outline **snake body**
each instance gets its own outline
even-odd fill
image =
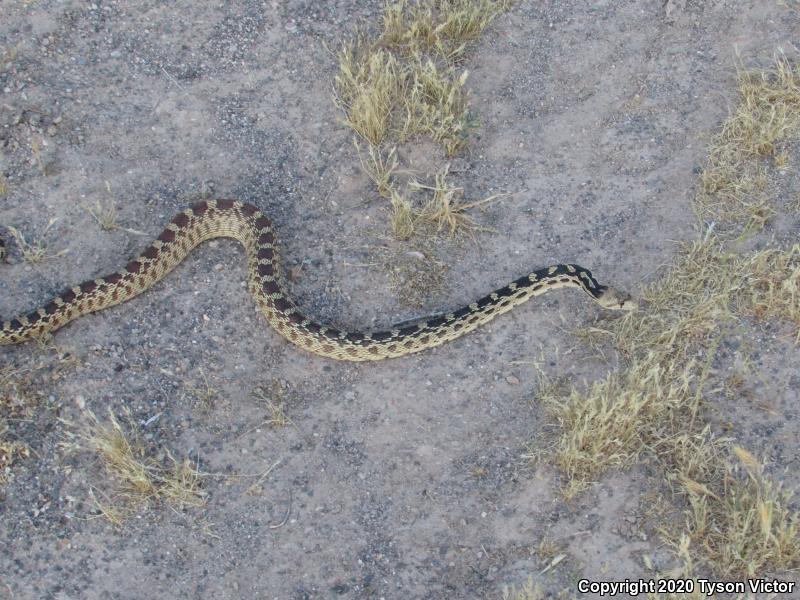
[[[276,235],[270,220],[252,205],[233,200],[209,200],[197,204],[177,214],[153,243],[122,270],[107,276],[88,281],[66,290],[41,307],[27,314],[1,323],[0,345],[20,343],[56,330],[78,317],[122,303],[145,291],[168,274],[199,244],[212,238],[229,237],[238,240],[245,248],[248,261],[248,287],[259,310],[275,330],[291,342],[312,353],[339,360],[364,361],[397,357],[434,347],[462,336],[533,297],[561,287],[578,287],[607,309],[630,310],[636,307],[628,295],[599,284],[588,270],[573,264],[560,264],[540,269],[520,278],[468,305],[451,312],[422,319],[415,323],[399,325],[385,331],[365,332],[348,332],[322,325],[306,317],[287,294],[282,275]],[[0,257],[4,250],[0,241]]]

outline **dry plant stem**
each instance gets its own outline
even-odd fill
[[[376,186],[379,195],[386,198],[391,198],[393,189],[393,177],[398,168],[399,164],[395,148],[391,148],[384,154],[380,148],[370,145],[368,147],[368,158],[365,159],[362,155],[357,139],[353,140],[359,155],[359,159],[364,170]]]

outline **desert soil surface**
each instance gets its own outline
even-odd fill
[[[708,134],[720,125],[734,101],[737,52],[748,65],[770,65],[777,48],[797,54],[798,9],[770,1],[519,2],[489,28],[467,57],[472,110],[481,122],[453,172],[468,199],[511,193],[471,214],[491,231],[437,244],[431,255],[447,266],[445,283],[418,306],[405,305],[386,273],[386,255],[420,257],[414,243],[391,240],[386,202],[375,194],[331,97],[338,64],[333,50],[351,36],[359,19],[374,28],[384,9],[383,1],[81,2],[70,0],[4,0],[0,6],[0,46],[8,56],[0,75],[0,166],[9,188],[0,201],[0,223],[46,243],[53,258],[32,266],[12,243],[0,276],[0,313],[6,318],[31,310],[65,287],[117,270],[156,236],[173,214],[201,198],[237,198],[258,205],[276,224],[293,295],[309,315],[347,329],[376,328],[463,305],[537,267],[564,261],[590,267],[599,280],[636,293],[676,251],[676,242],[697,238],[691,202]],[[341,363],[304,353],[279,337],[253,309],[241,247],[225,240],[206,244],[148,293],[122,306],[83,318],[57,333],[51,346],[33,343],[0,349],[0,366],[34,372],[36,407],[10,429],[31,451],[8,469],[0,495],[0,598],[500,598],[504,586],[533,579],[550,593],[573,590],[577,580],[647,576],[644,554],[662,571],[674,560],[646,518],[653,496],[669,492],[648,462],[608,475],[569,503],[560,496],[561,474],[547,459],[534,464],[525,455],[545,448],[554,425],[537,399],[538,371],[582,386],[603,377],[619,361],[611,348],[601,355],[573,333],[618,317],[574,290],[555,291],[450,344],[410,357],[370,364]],[[91,410],[103,420],[128,408],[151,453],[189,459],[203,474],[204,506],[175,508],[157,500],[140,505],[119,527],[100,516],[93,498],[114,493],[113,483],[95,454],[69,451],[69,431]],[[776,418],[747,403],[718,408],[754,449],[766,453],[798,484],[798,349],[775,341],[760,354],[761,385],[787,408]],[[430,173],[447,161],[438,147],[419,140],[400,149],[406,161]],[[85,208],[113,200],[120,228],[105,232]],[[273,428],[264,397],[284,403],[288,425]],[[553,566],[537,552],[543,539],[554,540],[565,556]]]

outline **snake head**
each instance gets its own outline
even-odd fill
[[[638,305],[631,295],[625,292],[616,289],[612,287],[605,287],[595,298],[600,305],[609,310],[617,310],[632,311],[637,310]]]

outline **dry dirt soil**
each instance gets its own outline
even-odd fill
[[[0,222],[67,253],[32,267],[13,246],[0,275],[0,313],[6,318],[39,305],[66,286],[116,270],[150,242],[174,213],[201,197],[236,197],[269,213],[281,235],[286,266],[296,268],[291,291],[309,314],[349,329],[376,327],[459,306],[543,264],[572,261],[591,268],[600,280],[635,293],[695,230],[691,201],[707,135],[722,122],[735,99],[736,52],[753,65],[769,65],[778,46],[792,52],[798,39],[797,10],[772,1],[721,2],[644,0],[619,2],[521,1],[488,29],[467,60],[473,111],[480,121],[456,176],[471,200],[508,191],[513,195],[472,214],[495,232],[438,245],[436,258],[448,265],[446,286],[417,307],[404,306],[386,274],[384,256],[413,247],[390,240],[386,202],[376,196],[330,97],[338,63],[330,51],[350,36],[357,21],[379,22],[383,0],[176,2],[5,0],[0,5],[0,47],[10,53],[0,76],[0,165],[9,189],[0,202]],[[35,363],[56,374],[36,389],[37,407],[11,430],[32,452],[14,465],[0,494],[0,598],[499,598],[504,585],[533,579],[552,592],[573,588],[577,579],[646,576],[643,554],[665,570],[672,560],[655,531],[636,526],[663,484],[647,464],[609,475],[570,503],[562,499],[560,473],[547,460],[534,465],[522,455],[545,446],[553,425],[537,401],[537,369],[579,384],[603,377],[617,363],[612,350],[601,357],[572,333],[614,317],[573,289],[551,293],[446,346],[408,357],[374,364],[339,363],[301,352],[269,329],[247,294],[245,260],[235,242],[206,244],[155,289],[125,305],[81,319],[55,335],[56,350],[31,344],[0,349],[1,364],[19,369]],[[113,486],[96,455],[64,452],[66,421],[82,422],[84,406],[102,417],[129,408],[153,452],[190,458],[204,473],[205,506],[177,509],[155,501],[141,507],[119,529],[100,517],[89,493],[113,493]],[[797,433],[796,349],[783,362],[763,368],[794,400],[795,427],[763,426],[756,435],[774,445]],[[446,161],[436,146],[420,141],[401,150],[405,159],[429,173]],[[84,207],[114,198],[121,230],[103,231]],[[271,428],[259,387],[285,398],[289,426]],[[567,556],[552,570],[536,551],[542,539],[554,540]],[[776,461],[791,471],[799,468],[795,440]],[[732,418],[746,422],[755,407],[739,406]]]

